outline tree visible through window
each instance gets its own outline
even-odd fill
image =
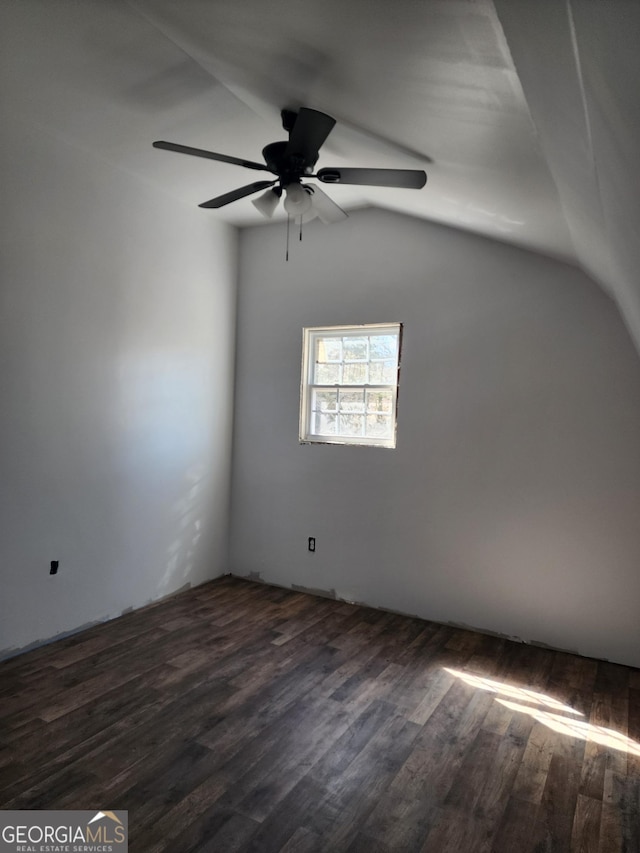
[[[366,325],[351,327],[304,328],[303,333],[303,358],[300,426],[300,441],[395,447],[399,362],[402,324],[396,323],[384,325]]]

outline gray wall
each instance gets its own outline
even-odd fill
[[[164,195],[92,155],[15,118],[3,128],[3,192],[0,266],[1,302],[0,375],[2,379],[0,561],[0,650],[6,653],[157,599],[187,584],[196,584],[226,571],[236,280],[236,232]],[[50,560],[60,560],[59,575],[49,576]]]
[[[326,228],[313,222],[284,263],[284,224],[242,231],[232,499],[231,570],[242,576],[256,571],[266,582],[335,591],[337,596],[446,622],[450,621],[640,667],[640,362],[614,304],[582,272],[538,255],[380,211],[355,212],[346,223]],[[299,445],[297,440],[302,326],[401,321],[404,327],[397,450]],[[307,553],[307,536],[317,536],[317,553]]]

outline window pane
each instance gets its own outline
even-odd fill
[[[395,385],[397,383],[398,375],[398,366],[394,358],[393,360],[387,360],[384,362],[383,373],[383,382],[386,384],[391,384]]]
[[[368,341],[366,336],[359,336],[357,337],[347,337],[343,338],[344,355],[343,356],[345,361],[362,361],[367,360],[368,356],[367,350],[368,346]]]
[[[349,444],[361,444],[395,447],[396,406],[401,324],[348,326],[304,328],[302,389],[300,412],[300,440]]]
[[[326,338],[318,338],[316,341],[316,351],[315,360],[318,362],[338,362],[342,360],[342,342],[341,338],[330,337]]]
[[[372,413],[372,412],[390,414],[393,408],[393,394],[391,390],[387,391],[367,391],[366,398],[367,412]]]
[[[337,409],[337,391],[316,391],[313,392],[313,403],[312,407],[314,411],[318,410],[324,412],[335,412]]]
[[[370,337],[370,357],[373,359],[381,359],[396,358],[396,336],[388,335],[378,335]]]
[[[374,415],[368,414],[366,418],[366,435],[371,437],[380,438],[392,438],[392,420],[390,415]]]
[[[315,412],[313,415],[313,421],[314,427],[312,432],[316,435],[336,435],[337,416],[336,414],[321,412]]]
[[[386,384],[395,385],[397,380],[397,368],[395,359],[388,359],[383,361],[372,361],[370,365],[370,373],[369,384]]]
[[[337,384],[340,382],[341,364],[334,364],[318,363],[315,365],[314,380],[315,384],[324,384],[326,385]]]
[[[368,364],[364,363],[345,363],[343,367],[343,375],[342,384],[347,385],[351,384],[358,385],[362,385],[367,383]]]
[[[364,429],[364,416],[360,414],[339,414],[339,434],[343,436],[359,436],[363,435]]]
[[[364,391],[355,391],[351,392],[341,391],[340,396],[340,412],[353,412],[360,413],[364,412]]]

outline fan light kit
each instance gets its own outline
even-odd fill
[[[319,156],[319,150],[336,123],[331,116],[309,108],[302,108],[297,112],[285,109],[281,113],[283,126],[289,135],[289,140],[270,143],[262,151],[264,164],[165,141],[157,141],[153,143],[156,148],[214,160],[274,174],[275,180],[255,182],[199,204],[203,208],[219,208],[262,190],[267,190],[252,203],[265,218],[272,218],[280,199],[284,194],[284,208],[288,214],[287,223],[293,218],[300,226],[300,240],[302,236],[302,223],[317,217],[326,225],[347,218],[347,213],[317,186],[302,182],[314,179],[327,183],[420,189],[426,184],[427,176],[423,170],[351,168],[323,168],[314,174],[313,170]]]
[[[284,203],[284,207],[288,214],[295,216],[301,216],[309,210],[312,205],[311,196],[302,185],[301,183],[291,183],[286,188],[286,197]]]

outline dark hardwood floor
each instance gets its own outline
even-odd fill
[[[228,577],[0,664],[0,809],[128,809],[131,851],[249,851],[381,853],[502,851],[508,853],[640,851],[640,671]]]

